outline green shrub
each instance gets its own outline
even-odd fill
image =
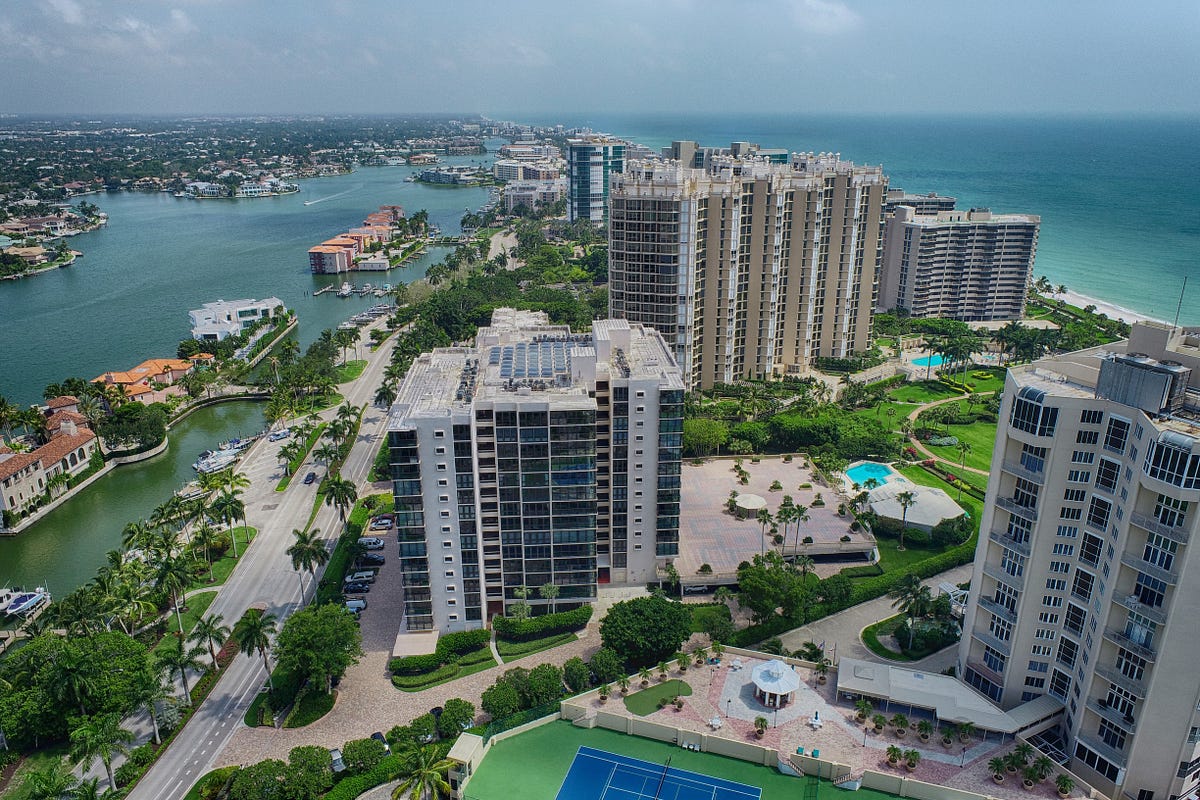
[[[286,670],[277,667],[271,674],[271,680],[273,687],[269,691],[269,701],[271,709],[278,713],[294,703],[304,683],[304,679],[302,675]]]
[[[417,689],[432,684],[452,679],[459,673],[459,667],[457,663],[452,663],[422,674],[410,676],[406,675],[393,675],[391,679],[393,685],[398,688],[405,689]]]
[[[493,660],[493,657],[490,648],[485,647],[461,657],[457,661],[458,667],[467,667]]]
[[[310,724],[325,716],[333,707],[336,696],[332,693],[327,693],[308,688],[298,698],[292,711],[284,723],[284,728],[299,728]]]
[[[370,789],[396,779],[404,772],[404,760],[402,756],[395,754],[385,757],[368,771],[362,774],[346,777],[340,781],[324,796],[323,800],[354,800]]]
[[[490,632],[486,629],[454,632],[441,635],[437,641],[436,652],[443,655],[454,654],[461,656],[471,653],[487,645],[490,639]]]
[[[423,655],[417,655],[390,659],[388,666],[389,671],[397,675],[419,675],[433,671],[446,664],[448,660],[438,653]],[[450,659],[449,663],[452,663],[458,659]]]
[[[575,640],[576,636],[571,632],[548,636],[544,638],[518,642],[498,641],[497,648],[501,656],[506,659],[513,659],[531,653],[554,647],[567,642]]]
[[[586,626],[592,615],[593,610],[590,605],[584,605],[576,609],[520,620],[499,616],[493,618],[492,625],[498,637],[513,642],[520,642],[547,637],[554,634],[578,630]]]

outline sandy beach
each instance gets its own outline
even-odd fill
[[[1112,319],[1118,319],[1130,324],[1140,321],[1148,321],[1168,324],[1170,323],[1108,302],[1071,291],[1060,294],[1053,292],[1049,297],[1064,300],[1068,303],[1082,308],[1094,304],[1098,313],[1103,313]]]

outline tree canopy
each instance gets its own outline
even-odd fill
[[[325,691],[330,691],[332,678],[339,677],[362,656],[361,633],[351,613],[340,605],[326,604],[307,608],[292,615],[284,624],[275,644],[275,652],[279,668],[293,671],[304,676],[310,681],[322,685]]]
[[[691,612],[681,604],[656,595],[619,602],[612,606],[601,623],[600,629],[603,645],[619,654],[628,665],[639,666],[657,663],[674,655],[691,634]]]

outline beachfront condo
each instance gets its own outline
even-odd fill
[[[939,317],[971,322],[1021,319],[1035,258],[1040,224],[1039,216],[1023,214],[994,214],[985,208],[966,211],[940,211],[925,216],[909,205],[899,205],[886,219],[877,308],[887,310],[899,307],[908,309],[914,317]]]
[[[1200,643],[1195,626],[1200,610],[1200,552],[1191,540],[1200,535],[1200,335],[1160,324],[1134,324],[1130,340],[1015,367],[1008,372],[958,660],[958,675],[1006,709],[1046,695],[1061,704],[1061,746],[1073,770],[1112,798],[1171,800],[1194,796],[1200,779]]]
[[[792,155],[787,164],[752,156],[710,155],[707,168],[691,167],[697,157],[688,147],[689,160],[631,161],[623,174],[613,176],[609,224],[609,315],[650,326],[661,332],[682,368],[689,389],[780,374],[802,374],[820,357],[846,358],[868,349],[881,249],[882,202],[887,183],[881,167],[857,166],[832,153]]]
[[[590,135],[582,137],[568,139],[567,152],[568,202],[568,221],[587,220],[600,225],[607,220],[607,207],[612,175],[625,169],[626,142],[601,135]]]
[[[405,624],[407,631],[476,629],[518,599],[526,586],[535,612],[569,609],[595,600],[599,584],[645,586],[678,553],[683,381],[664,339],[654,330],[623,320],[595,321],[591,333],[572,333],[568,326],[550,324],[545,313],[497,308],[489,326],[479,329],[474,346],[436,349],[417,358],[403,380],[388,421],[390,459],[405,598]],[[544,598],[538,589],[549,583],[557,587],[557,598]]]

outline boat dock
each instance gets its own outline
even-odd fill
[[[312,292],[313,297],[331,293],[338,297],[344,298],[352,295],[361,297],[373,294],[378,297],[385,297],[391,289],[380,286],[375,286],[369,283],[361,285],[356,285],[345,282],[339,286],[334,284],[326,286]]]
[[[335,287],[331,284],[315,291],[312,293],[313,297],[335,291]]]

